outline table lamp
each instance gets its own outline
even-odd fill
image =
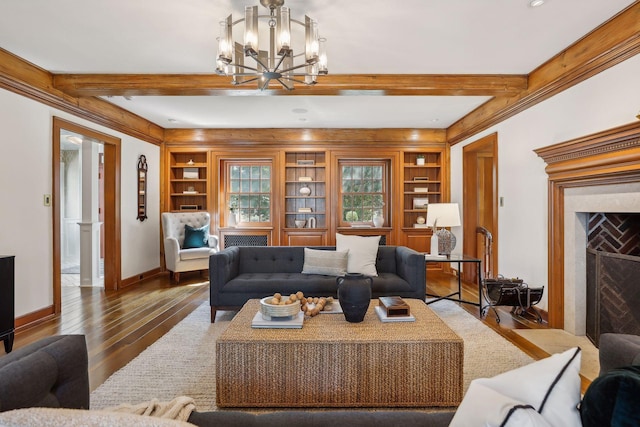
[[[453,227],[461,225],[458,204],[456,203],[432,203],[428,205],[426,222],[427,226],[433,227],[438,240],[438,253],[444,255],[450,255],[456,244],[456,239],[454,235],[444,227]],[[437,232],[436,227],[441,227]]]

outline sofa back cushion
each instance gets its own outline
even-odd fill
[[[299,273],[303,271],[304,253],[304,247],[288,247],[282,246],[260,247],[239,247],[239,274],[252,273]]]
[[[302,273],[304,262],[304,247],[290,246],[280,246],[254,247],[248,246],[246,247],[236,247],[239,251],[239,269],[238,274],[253,273]],[[376,268],[379,273],[396,273],[396,246],[379,246],[376,261]],[[326,250],[335,250],[334,246],[323,246],[319,247],[310,247],[311,249]]]

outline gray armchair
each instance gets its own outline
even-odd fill
[[[185,225],[195,228],[200,228],[206,225],[210,225],[210,216],[208,212],[164,212],[162,215],[162,222],[164,242],[165,266],[171,273],[176,282],[179,282],[181,272],[200,270],[201,271],[209,269],[209,255],[219,251],[218,237],[214,235],[208,234],[207,242],[207,246],[191,248],[184,248],[185,238]]]

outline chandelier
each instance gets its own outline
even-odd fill
[[[284,89],[293,90],[295,83],[310,85],[316,84],[318,75],[328,74],[325,46],[326,39],[319,37],[317,22],[305,15],[304,22],[290,18],[290,8],[283,6],[285,0],[260,0],[261,4],[270,10],[268,15],[258,13],[258,6],[246,6],[244,18],[233,21],[232,14],[220,23],[220,35],[218,39],[218,49],[216,73],[232,77],[232,84],[241,85],[256,82],[259,89],[263,90],[268,88],[271,81],[276,80]],[[244,21],[243,43],[234,40],[233,28]],[[296,45],[297,53],[294,53],[292,40],[297,38],[300,46]],[[268,50],[260,50],[259,39],[268,46]],[[292,23],[297,25],[292,35]],[[254,62],[245,63],[250,57]],[[260,25],[266,22],[268,26]]]

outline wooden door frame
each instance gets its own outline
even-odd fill
[[[54,312],[58,315],[61,311],[61,225],[60,202],[61,198],[60,179],[60,133],[62,129],[78,133],[96,140],[104,145],[104,229],[105,241],[104,286],[106,291],[119,289],[121,285],[121,236],[120,209],[121,139],[85,127],[54,116],[53,121],[53,145],[52,162],[53,180],[52,184],[53,258],[53,286]]]
[[[492,264],[490,271],[497,275],[498,267],[498,170],[498,144],[497,133],[493,133],[463,147],[463,254],[474,255],[476,251],[476,234],[478,211],[477,186],[477,159],[484,153],[491,153],[492,161],[493,200],[491,200],[493,207],[491,230],[493,237],[492,256]],[[464,269],[463,278],[470,281],[475,273],[475,268]]]

